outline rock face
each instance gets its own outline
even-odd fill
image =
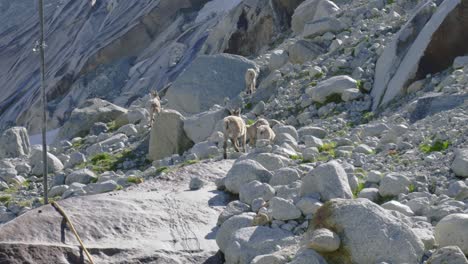
[[[374,99],[373,104],[373,109],[388,103],[397,96],[405,93],[405,89],[415,80],[423,79],[427,74],[438,72],[452,65],[454,59],[468,51],[464,37],[467,32],[468,18],[468,10],[465,0],[460,1],[444,1],[436,8],[432,2],[427,2],[423,4],[408,22],[404,25],[384,51],[378,60],[376,66],[374,86],[371,93]]]
[[[303,183],[301,189],[301,196],[306,196],[315,193],[319,193],[323,201],[327,201],[334,198],[344,198],[351,199],[353,196],[351,189],[349,185],[347,175],[345,171],[339,163],[335,161],[332,161],[325,164],[319,166],[310,172],[302,179]]]
[[[435,232],[435,236],[436,242],[440,247],[449,246],[457,246],[462,250],[465,255],[468,255],[468,239],[467,241],[468,233],[468,214],[452,214],[445,217],[436,225]]]
[[[90,250],[95,263],[203,263],[209,259],[215,263],[221,263],[214,256],[218,250],[213,231],[218,214],[228,199],[226,194],[215,190],[213,180],[223,176],[231,165],[232,161],[223,161],[215,163],[195,164],[167,175],[176,181],[152,180],[130,188],[123,192],[70,198],[58,202],[72,220],[84,243]],[[0,241],[9,243],[0,243],[0,263],[25,263],[33,261],[35,263],[82,263],[83,256],[80,252],[79,245],[71,231],[63,226],[62,217],[50,204],[23,214],[14,221],[0,226]],[[186,192],[192,174],[210,183],[198,191]],[[112,254],[107,254],[111,248]]]
[[[123,108],[113,104],[101,99],[95,98],[87,101],[82,105],[78,108],[73,110],[70,116],[70,118],[59,131],[58,135],[58,139],[70,139],[74,137],[79,136],[87,135],[90,129],[95,123],[100,122],[109,122],[114,121],[120,117],[128,111]]]
[[[212,105],[222,103],[225,97],[233,98],[245,89],[245,82],[244,77],[245,73],[248,68],[256,68],[255,63],[240,56],[225,54],[220,54],[209,56],[200,56],[180,75],[167,92],[166,97],[168,101],[167,108],[174,109],[185,115],[193,114],[208,110]]]
[[[300,40],[295,43],[289,47],[288,51],[289,53],[289,60],[293,63],[298,64],[302,64],[308,61],[315,59],[319,54],[323,53],[324,50],[318,45],[305,40]]]
[[[71,110],[90,98],[99,97],[122,106],[126,106],[153,88],[159,89],[175,79],[194,59],[206,40],[208,30],[215,26],[224,12],[216,13],[205,17],[203,22],[188,28],[182,27],[186,23],[193,23],[196,18],[196,13],[208,0],[115,1],[99,1],[91,8],[90,1],[66,1],[56,1],[45,8],[46,22],[51,25],[48,30],[47,43],[48,94],[50,117],[49,128],[60,127],[69,117]],[[28,40],[37,37],[38,20],[34,9],[28,2],[16,1],[2,4],[0,20],[3,26],[0,33],[3,37],[0,46],[4,47],[0,53],[0,68],[5,74],[0,77],[0,82],[4,87],[0,96],[0,108],[4,111],[0,118],[0,128],[12,122],[25,126],[32,133],[39,133],[41,108],[39,92],[40,84],[37,75],[39,65]],[[234,4],[224,9],[229,12],[238,2]],[[16,54],[21,54],[23,60],[17,61]],[[211,51],[215,53],[223,51],[213,47]]]
[[[468,99],[468,94],[456,95],[450,95],[439,93],[432,93],[428,95],[418,99],[416,107],[412,112],[410,118],[410,122],[415,122],[424,118],[431,115],[444,111],[452,109],[464,103],[464,101]]]
[[[5,131],[0,138],[0,158],[14,158],[22,156],[26,156],[30,154],[30,143],[28,133],[25,127],[14,127]]]
[[[183,128],[184,118],[181,114],[173,110],[163,110],[156,118],[156,120],[152,127],[150,136],[149,151],[148,157],[153,160],[158,160],[176,154],[183,154],[183,152],[189,149],[193,144],[186,134]]]
[[[344,264],[359,263],[379,263],[383,262],[392,263],[419,263],[424,253],[424,246],[422,242],[405,223],[377,205],[366,199],[345,200],[343,199],[334,199],[324,204],[317,212],[312,222],[312,228],[327,228],[340,235],[341,242],[340,248],[332,254],[326,256],[328,263],[340,263]]]

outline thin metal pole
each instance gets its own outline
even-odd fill
[[[42,107],[43,108],[42,115],[42,136],[43,170],[43,175],[44,203],[48,205],[48,170],[47,153],[46,130],[46,125],[47,119],[46,114],[47,108],[46,95],[45,72],[45,56],[44,25],[44,9],[43,0],[39,0],[39,7],[40,33],[40,40],[39,44],[40,56],[41,85],[41,89]]]

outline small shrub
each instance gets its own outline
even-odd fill
[[[10,201],[11,200],[11,196],[0,196],[0,202],[2,203],[6,203]]]
[[[127,178],[127,182],[130,183],[136,184],[140,184],[144,182],[144,179],[140,177],[137,177],[131,176]]]
[[[302,162],[303,158],[304,157],[297,155],[290,155],[290,159],[295,160],[301,160]]]
[[[255,120],[249,119],[247,121],[247,125],[249,125],[249,126],[254,124],[255,122]]]
[[[106,124],[108,128],[108,132],[113,132],[119,129],[120,127],[117,123],[116,121],[112,121]]]
[[[380,205],[390,201],[394,199],[394,197],[392,196],[379,196],[379,200],[378,198],[377,203],[378,204]]]
[[[77,148],[78,148],[82,147],[84,143],[84,139],[79,139],[81,140],[78,140],[73,143],[72,142],[72,147],[76,149]]]
[[[323,77],[324,73],[323,72],[319,72],[315,74],[314,77],[315,79],[319,79],[319,78]]]
[[[353,197],[356,198],[358,197],[358,195],[362,190],[363,188],[364,190],[364,183],[362,182],[361,181],[358,185],[358,186],[354,192],[353,193]]]
[[[183,162],[181,166],[181,167],[191,165],[198,163],[199,163],[199,160],[188,160],[184,162]]]
[[[253,105],[252,107],[252,103],[248,102],[250,103],[248,103],[245,105],[245,109],[248,110],[252,109]]]
[[[309,83],[309,87],[310,86],[314,87],[317,86],[317,82],[315,81],[313,81]]]
[[[374,120],[375,114],[373,112],[369,111],[370,112],[363,112],[362,119],[362,123],[369,123],[373,118]]]
[[[325,105],[333,102],[337,104],[342,103],[343,101],[340,94],[334,93],[326,97],[324,104],[325,104]]]
[[[409,191],[410,193],[415,192],[416,188],[414,184],[410,184],[408,188],[409,188]]]
[[[442,151],[447,150],[451,143],[449,142],[451,141],[443,141],[437,140],[433,142],[432,145],[425,143],[420,144],[419,149],[424,153],[428,153],[438,151]]]
[[[159,173],[165,173],[169,171],[169,168],[165,166],[157,168],[156,172]]]

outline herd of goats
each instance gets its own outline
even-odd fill
[[[235,109],[228,109],[230,116],[225,117],[223,121],[224,135],[224,142],[223,147],[225,160],[227,157],[227,150],[228,140],[231,140],[233,148],[239,153],[242,146],[242,151],[246,153],[246,146],[247,138],[249,141],[249,145],[253,147],[258,139],[273,141],[275,137],[275,133],[271,128],[269,123],[266,119],[260,118],[256,120],[256,122],[250,125],[246,125],[245,121],[241,117],[241,111],[240,107]],[[150,96],[150,101],[148,105],[150,116],[150,121],[149,126],[151,127],[157,114],[161,113],[161,100],[157,91],[151,91]],[[255,92],[256,88],[257,70],[250,68],[245,72],[246,94],[251,95]]]

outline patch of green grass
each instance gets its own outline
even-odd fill
[[[340,94],[334,93],[326,97],[324,104],[325,105],[333,102],[337,104],[342,103],[343,101]]]
[[[387,4],[390,5],[391,5],[396,1],[392,0],[387,0]]]
[[[9,188],[4,190],[3,192],[7,194],[12,194],[18,192],[18,186],[13,186]]]
[[[250,102],[246,104],[244,108],[247,110],[251,110],[252,108],[253,107],[251,102]]]
[[[122,190],[123,190],[123,186],[119,185],[118,185],[115,190],[117,191]]]
[[[363,170],[365,169],[359,168],[358,168],[354,169],[355,174],[356,173],[360,173],[364,175],[367,175],[367,171]]]
[[[317,73],[313,76],[315,79],[319,79],[319,78],[323,77],[324,73],[323,72],[319,72]]]
[[[409,193],[415,192],[416,188],[414,184],[410,184],[408,188],[409,188]]]
[[[160,167],[156,169],[156,171],[159,175],[159,173],[164,173],[169,172],[169,168],[165,166],[161,167]]]
[[[337,145],[337,143],[335,142],[328,142],[330,143],[325,143],[321,146],[318,148],[320,152],[327,152],[335,149]]]
[[[437,151],[443,151],[447,149],[451,144],[451,142],[447,140],[448,141],[444,141],[436,140],[431,145],[427,143],[422,143],[419,145],[419,149],[424,153],[429,153]]]
[[[32,201],[30,200],[26,200],[18,202],[18,206],[23,207],[31,207],[32,205]]]
[[[254,124],[255,122],[255,120],[249,119],[247,121],[247,125],[249,125],[249,126]]]
[[[184,162],[181,164],[181,167],[191,165],[198,163],[199,163],[199,160],[188,160]]]
[[[7,195],[9,196],[0,196],[0,203],[7,203],[11,200],[11,196]]]
[[[290,155],[290,157],[289,155],[290,159],[294,160],[298,160],[303,161],[303,157],[299,155]]]
[[[120,128],[120,124],[119,126],[116,121],[112,121],[106,124],[108,128],[108,132],[113,132],[119,129]]]
[[[364,93],[368,93],[369,92],[365,90],[364,87],[364,82],[361,80],[357,80],[357,84],[356,84],[358,89],[359,89],[360,92],[366,94]]]
[[[309,83],[309,87],[310,86],[314,87],[317,86],[317,82],[315,81],[313,81]]]
[[[139,184],[143,183],[144,181],[144,179],[140,177],[136,177],[133,176],[129,177],[128,176],[127,181],[128,183]]]
[[[358,185],[356,189],[353,193],[353,197],[356,198],[358,197],[358,195],[362,190],[363,188],[364,190],[364,184],[365,183],[362,182],[358,183]]]
[[[136,158],[136,156],[131,149],[125,149],[120,152],[115,154],[105,153],[101,153],[94,156],[87,162],[81,164],[76,167],[83,168],[90,167],[91,170],[97,173],[102,173],[106,171],[114,171],[117,169],[118,165],[122,163],[126,160],[131,160]]]
[[[363,122],[361,123],[368,123],[373,119],[375,118],[375,114],[371,111],[364,111],[362,115],[361,121]]]
[[[301,79],[308,76],[309,75],[308,71],[303,71],[299,73],[297,77],[299,79]]]
[[[74,148],[78,148],[82,147],[84,143],[84,139],[80,139],[78,140],[73,143],[72,142],[72,147]]]

